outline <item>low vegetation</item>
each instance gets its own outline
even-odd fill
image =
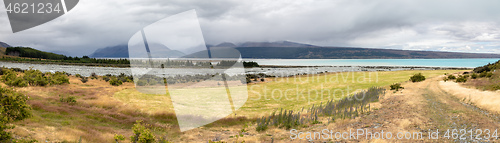
[[[46,60],[50,60],[50,62],[55,62],[74,63],[87,63],[108,64],[130,64],[130,62],[126,59],[103,59],[89,58],[88,56],[78,57],[74,57],[57,54],[48,52],[40,51],[32,48],[26,47],[8,47],[5,52],[9,55],[13,55],[21,57],[31,58],[33,59],[23,59],[26,60],[32,60],[34,61],[44,59],[46,62]],[[14,61],[15,58],[10,59]],[[16,59],[19,60],[24,60],[22,59]]]
[[[44,63],[61,64],[76,65],[95,66],[118,67],[130,67],[130,61],[127,59],[103,59],[91,58],[87,56],[78,57],[74,57],[42,51],[28,47],[7,47],[5,53],[11,56],[2,56],[0,59],[2,61],[25,62],[30,63]],[[211,64],[211,62],[203,61],[196,61],[196,62],[188,60],[184,61],[168,60],[161,64],[166,65],[169,67],[195,67],[199,66],[204,67],[209,67]],[[242,64],[245,68],[260,67],[256,62],[251,61],[247,62],[245,60]],[[217,66],[225,67],[234,65],[234,61],[221,61]],[[156,65],[161,65],[160,63]]]
[[[7,88],[2,88],[0,85],[0,138],[0,142],[3,142],[12,141],[12,134],[6,130],[11,129],[12,129],[16,126],[11,125],[10,123],[17,121],[18,121],[31,117],[31,114],[30,107],[27,103],[28,97],[19,93],[14,91],[13,89]],[[26,141],[29,142],[34,142],[32,141]],[[16,142],[18,141],[13,141]]]
[[[402,87],[400,83],[397,83],[390,85],[390,90],[393,90],[398,91],[402,89],[404,89],[404,87]]]
[[[323,123],[319,121],[319,117],[324,117],[328,118],[328,122],[332,122],[338,119],[345,119],[347,118],[352,119],[357,117],[370,111],[370,103],[373,102],[378,101],[380,95],[385,94],[385,89],[381,88],[374,87],[363,92],[355,94],[349,97],[344,98],[338,101],[330,100],[326,102],[326,104],[321,103],[317,106],[314,105],[305,111],[303,107],[300,111],[286,110],[280,109],[279,113],[273,112],[269,117],[263,117],[257,121],[257,125],[256,130],[261,131],[268,129],[268,126],[272,126],[280,128],[283,128],[287,130],[301,126],[307,126],[307,124],[314,124]]]
[[[22,75],[19,75],[15,70],[11,69],[2,68],[2,72],[3,76],[0,79],[2,81],[6,84],[10,86],[22,87],[31,86],[39,86],[56,85],[69,84],[69,80],[68,75],[62,72],[48,73],[43,73],[38,70],[31,69],[27,70],[24,70]]]
[[[420,82],[425,80],[427,78],[424,76],[420,73],[419,73],[417,74],[416,74],[411,77],[410,76],[410,81],[415,82]]]
[[[475,68],[472,72],[465,72],[458,74],[453,75],[453,74],[448,75],[442,80],[447,81],[453,81],[459,83],[464,83],[467,85],[473,86],[480,89],[487,90],[500,90],[500,61],[496,61],[498,62],[488,64],[486,65]]]

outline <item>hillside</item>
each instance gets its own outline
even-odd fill
[[[269,58],[292,59],[422,59],[445,58],[451,59],[452,58],[500,58],[500,55],[496,54],[489,54],[467,53],[447,52],[425,51],[396,50],[390,49],[359,48],[341,47],[309,47],[311,48],[303,47],[271,47],[273,48],[265,47],[240,47],[235,48],[241,52],[243,58]]]
[[[452,58],[500,58],[500,55],[496,54],[463,53],[451,52],[423,51],[398,50],[390,49],[361,48],[343,47],[323,47],[286,41],[280,42],[248,42],[240,44],[227,43],[227,42],[219,44],[212,47],[216,47],[219,49],[223,49],[226,47],[234,48],[238,50],[243,58],[268,59],[422,59],[445,58],[451,59]],[[96,50],[91,56],[98,58],[103,57],[126,58],[128,57],[128,50],[127,46],[117,46],[110,48],[104,48]],[[199,57],[196,54],[187,56]],[[219,51],[219,53],[228,53],[223,51]]]
[[[55,60],[59,60],[67,58],[66,56],[58,54],[47,52],[42,51],[35,49],[27,47],[11,47],[7,48],[5,53],[8,55],[23,57],[32,58],[50,59]]]
[[[116,46],[108,47],[100,49],[98,49],[88,57],[99,58],[127,58],[129,57],[129,53],[128,46],[126,45],[120,45]],[[163,45],[159,44],[150,44],[150,47],[156,47],[156,49],[161,49],[160,51],[156,51],[152,53],[151,53],[153,57],[164,57],[164,56],[173,58],[178,57],[185,55],[185,54],[179,51],[169,49],[169,48]]]
[[[91,57],[106,58],[120,58],[129,57],[128,50],[128,46],[126,45],[117,45],[119,46],[114,46],[103,48],[97,50],[89,56]]]
[[[12,47],[6,43],[2,42],[0,42],[0,56],[6,55],[5,54],[6,50],[6,47]]]

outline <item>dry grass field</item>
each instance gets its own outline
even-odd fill
[[[32,108],[33,117],[15,123],[16,128],[12,130],[17,138],[32,138],[44,142],[76,142],[80,139],[84,142],[114,142],[113,135],[118,134],[125,135],[127,143],[132,133],[131,129],[137,120],[143,120],[157,137],[165,137],[172,141],[179,142],[195,142],[211,140],[215,138],[221,138],[225,141],[235,141],[228,136],[235,134],[247,124],[248,135],[244,141],[263,141],[271,139],[273,134],[284,134],[283,129],[274,128],[264,132],[256,132],[254,121],[261,116],[269,114],[279,108],[290,109],[298,109],[334,99],[339,99],[343,96],[347,96],[374,86],[387,87],[391,84],[399,82],[406,82],[412,74],[420,73],[430,78],[439,76],[445,73],[453,73],[461,71],[443,70],[435,70],[431,71],[403,71],[381,72],[355,72],[333,73],[318,75],[305,75],[294,77],[270,79],[267,83],[248,84],[248,99],[244,105],[232,115],[203,127],[180,133],[170,95],[157,95],[145,94],[137,91],[132,83],[125,83],[120,86],[113,86],[102,80],[90,80],[86,83],[82,83],[78,78],[70,75],[70,84],[45,87],[30,87],[14,88],[19,92],[29,96],[29,103]],[[60,102],[60,98],[75,97],[77,103],[68,103]],[[190,91],[191,94],[197,91]]]

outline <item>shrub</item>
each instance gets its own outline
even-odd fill
[[[13,70],[15,72],[22,72],[25,71],[19,68],[11,68],[11,70]]]
[[[11,86],[22,87],[27,87],[28,85],[28,83],[24,80],[21,78],[16,78],[16,79],[7,84]]]
[[[119,134],[115,134],[114,138],[116,143],[118,143],[120,141],[125,140],[125,137],[124,136]]]
[[[478,77],[479,76],[475,73],[474,72],[471,76],[472,79],[477,79]]]
[[[98,79],[98,77],[96,73],[91,73],[91,74],[90,78],[93,79]]]
[[[137,120],[132,129],[133,130],[133,134],[134,135],[130,136],[131,141],[135,143],[137,142],[142,143],[151,143],[155,142],[155,137],[151,132],[151,131],[144,126],[143,127],[142,122],[141,120]]]
[[[138,86],[145,86],[147,84],[147,80],[140,79],[137,83]]]
[[[426,79],[425,76],[424,76],[420,73],[416,74],[414,76],[410,77],[410,81],[415,82],[420,82],[425,80]]]
[[[35,70],[32,69],[24,71],[24,74],[23,79],[28,82],[29,85],[34,86],[44,86],[49,84],[49,82],[46,76],[41,71],[37,70]]]
[[[132,78],[130,78],[123,73],[121,73],[118,77],[118,79],[122,81],[123,82],[130,82],[131,80],[130,79]]]
[[[6,82],[4,83],[10,86],[24,87],[28,86],[28,82],[23,79],[22,77],[18,77],[16,72],[12,70],[7,70],[4,72],[4,76],[2,76],[2,81]]]
[[[400,89],[404,89],[404,87],[402,87],[400,83],[396,83],[391,85],[390,86],[391,89],[389,90],[394,90],[399,91]]]
[[[493,75],[493,73],[492,72],[488,72],[486,75],[487,78],[491,78]]]
[[[491,72],[485,72],[487,71],[480,73],[479,76],[480,78],[484,78],[485,77],[489,78],[493,76],[493,73]]]
[[[73,104],[77,102],[75,97],[71,96],[66,97],[60,96],[60,102],[66,103]]]
[[[80,79],[82,83],[86,83],[88,81],[88,77],[83,77]]]
[[[4,68],[2,67],[0,67],[0,75],[3,75],[3,72]]]
[[[467,74],[466,74],[464,75],[463,76],[463,77],[468,78],[471,76]]]
[[[45,86],[50,84],[52,85],[56,85],[69,84],[69,80],[68,76],[64,73],[60,72],[57,72],[53,74],[49,73],[45,73],[45,74],[38,70],[29,69],[24,71],[24,76],[16,76],[19,74],[13,70],[5,70],[4,74],[6,74],[0,79],[3,81],[8,85],[10,86],[25,87],[29,85],[34,86]]]
[[[117,86],[121,85],[122,84],[124,83],[120,80],[119,80],[115,77],[111,77],[111,79],[109,81],[110,85]]]
[[[12,70],[8,69],[6,70],[4,70],[4,74],[1,78],[1,80],[5,82],[5,84],[9,85],[10,86],[24,87],[28,86],[28,84],[22,77],[18,77],[17,74],[18,73]]]
[[[75,77],[79,78],[83,78],[82,77],[80,74],[76,74]]]
[[[459,78],[456,79],[456,82],[461,83],[465,83],[467,81],[467,77],[460,75]]]
[[[109,76],[103,76],[102,79],[107,82],[111,79],[110,78]]]
[[[51,85],[56,85],[69,84],[69,79],[67,75],[60,72],[55,72],[57,73],[52,74],[50,82]]]
[[[149,79],[149,80],[148,84],[151,85],[155,85],[159,83],[156,79]]]
[[[12,138],[11,133],[6,131],[6,130],[15,128],[12,126],[7,124],[9,123],[22,120],[31,116],[30,109],[31,109],[27,103],[28,96],[15,92],[14,91],[13,89],[8,89],[0,87],[0,138],[0,142],[7,141],[11,139]]]
[[[450,80],[455,80],[456,78],[457,77],[453,75],[449,75],[448,78]]]

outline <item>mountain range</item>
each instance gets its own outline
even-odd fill
[[[5,55],[6,49],[6,47],[12,47],[8,44],[3,42],[0,42],[0,56],[3,55]]]
[[[399,50],[391,49],[362,48],[344,47],[328,47],[318,46],[287,41],[280,41],[278,42],[248,42],[237,44],[226,42],[215,45],[206,45],[211,49],[212,57],[217,58],[230,58],[239,57],[238,51],[240,53],[242,58],[257,59],[431,59],[442,58],[446,59],[459,58],[500,58],[500,54],[472,53],[449,52],[429,51]],[[128,46],[124,44],[99,49],[92,53],[89,57],[100,58],[129,58],[129,53]],[[169,57],[173,58],[178,57],[206,57],[206,52],[202,51],[186,55],[180,51],[170,50],[167,46],[151,44],[161,50],[156,50],[152,54],[153,57]],[[6,47],[12,47],[8,44],[0,41],[0,55],[5,55]]]
[[[328,47],[318,46],[287,41],[280,41],[278,42],[248,42],[237,44],[226,42],[215,45],[206,45],[213,51],[219,50],[221,54],[225,48],[233,48],[237,50],[241,53],[242,58],[269,59],[422,59],[445,58],[451,59],[452,58],[500,58],[500,54],[470,53],[450,52],[428,51],[401,50],[389,49],[364,48],[342,47]],[[128,58],[128,47],[125,45],[117,45],[119,46],[108,47],[96,50],[90,57],[103,58]],[[219,58],[224,58],[224,56],[220,56]],[[228,56],[233,57],[233,54]]]

